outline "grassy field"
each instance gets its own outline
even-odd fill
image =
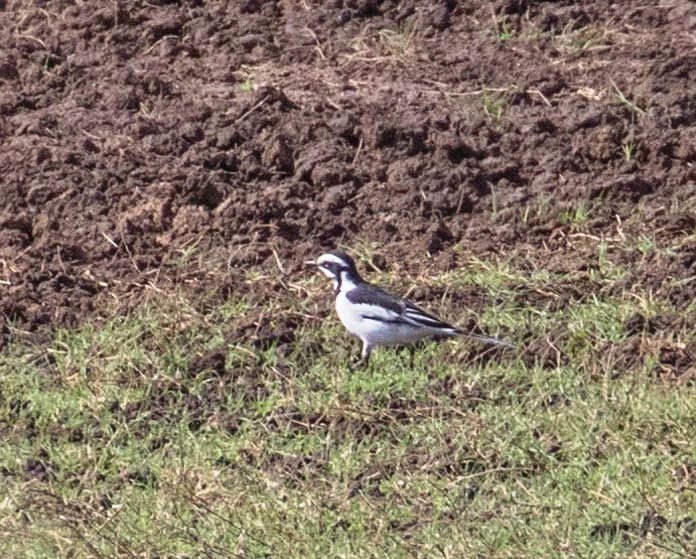
[[[16,341],[0,356],[0,473],[4,492],[0,500],[0,552],[3,557],[289,557],[692,557],[696,555],[696,390],[692,381],[669,377],[659,355],[665,344],[677,349],[694,339],[694,331],[685,326],[667,339],[647,325],[654,316],[694,316],[695,307],[676,309],[626,279],[625,254],[659,247],[596,245],[596,262],[585,272],[531,271],[522,257],[484,261],[470,257],[459,270],[416,278],[374,273],[369,277],[404,293],[417,284],[439,295],[419,302],[459,323],[473,316],[484,331],[514,340],[517,349],[491,352],[466,339],[425,344],[409,368],[408,353],[378,348],[369,368],[353,370],[347,364],[359,349],[330,312],[330,289],[324,278],[308,274],[294,279],[262,306],[246,294],[217,305],[178,293],[149,295],[135,311],[124,316],[112,314],[74,330],[56,332],[47,348]],[[239,327],[251,317],[270,329],[294,325],[286,336],[265,339]],[[463,292],[479,294],[472,310],[457,295]],[[273,279],[249,276],[250,294],[255,283]]]

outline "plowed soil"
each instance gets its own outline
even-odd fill
[[[298,274],[301,261],[337,244],[378,246],[385,263],[417,270],[429,256],[440,266],[452,265],[455,245],[477,255],[514,252],[535,265],[566,271],[585,269],[596,250],[586,239],[646,237],[672,250],[624,263],[636,271],[631,278],[686,305],[694,299],[696,284],[696,3],[686,0],[591,2],[515,0],[472,1],[286,0],[104,2],[0,0],[0,312],[13,326],[34,336],[50,327],[80,324],[106,300],[131,301],[145,290],[192,286],[224,295],[250,288],[238,271],[252,265],[271,274]],[[219,274],[208,274],[190,250],[219,265]]]

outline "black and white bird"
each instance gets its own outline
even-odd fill
[[[373,348],[377,346],[409,345],[428,337],[462,335],[487,343],[507,347],[514,347],[511,343],[495,338],[467,332],[455,327],[424,311],[405,299],[397,297],[378,287],[363,280],[359,274],[352,258],[342,251],[333,251],[322,255],[316,260],[307,261],[306,264],[317,266],[319,270],[333,281],[336,310],[340,320],[349,332],[360,339],[362,343],[361,362],[366,364]]]

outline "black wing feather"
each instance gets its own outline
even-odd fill
[[[358,304],[363,304],[380,306],[399,314],[403,314],[407,306],[404,300],[394,296],[380,288],[371,284],[363,283],[358,287],[346,293],[346,297],[351,303]]]
[[[406,302],[407,306],[406,307],[405,313],[408,317],[422,325],[435,328],[457,330],[456,328],[435,316],[408,302]]]
[[[415,324],[438,329],[447,329],[456,330],[456,328],[421,309],[407,300],[397,297],[374,285],[363,282],[360,286],[346,293],[346,297],[351,303],[381,306],[399,315],[399,317],[386,320],[382,317],[366,314],[362,318],[392,323]]]

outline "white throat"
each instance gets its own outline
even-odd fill
[[[340,272],[340,278],[334,277],[333,282],[334,293],[337,295],[342,292],[345,293],[357,287],[356,283],[349,276],[348,272]]]

